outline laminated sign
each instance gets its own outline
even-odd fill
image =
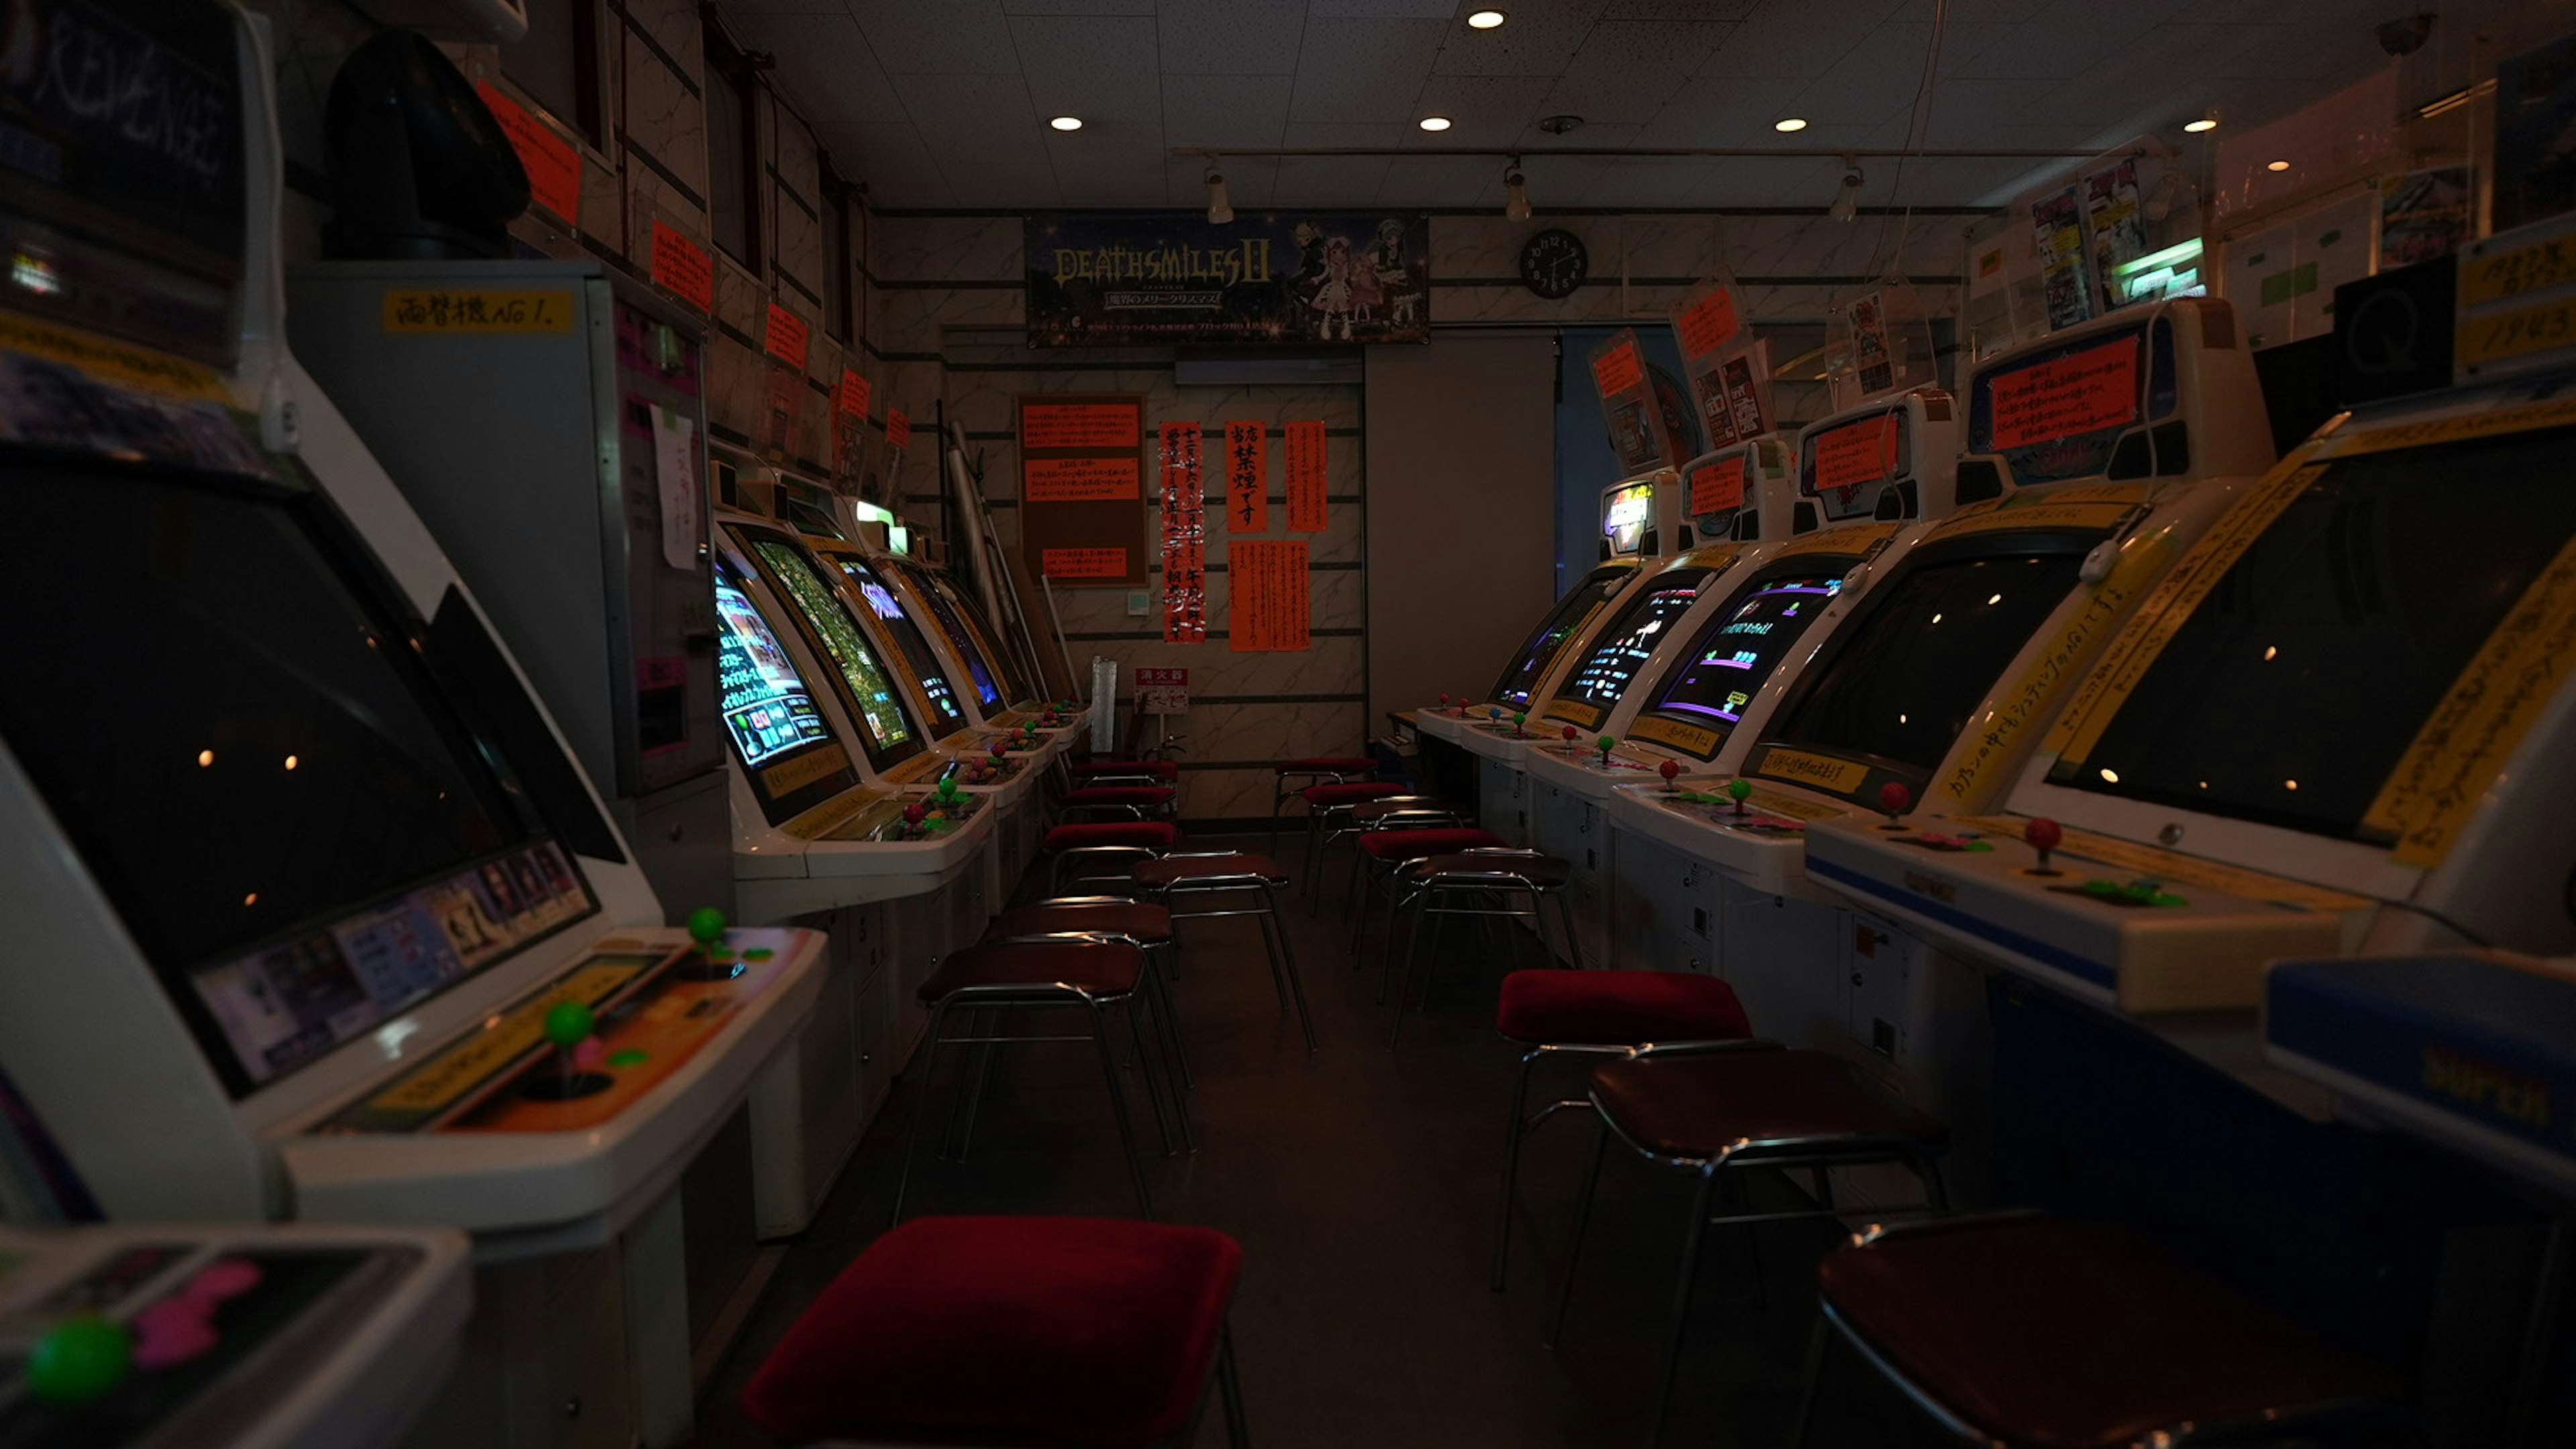
[[[1229,545],[1228,574],[1232,611],[1228,634],[1234,652],[1301,652],[1310,648],[1309,544],[1304,540],[1244,541]]]
[[[1287,478],[1286,494],[1289,531],[1295,532],[1320,532],[1328,530],[1328,483],[1326,426],[1320,419],[1288,422],[1284,428]]]
[[[1022,556],[1042,578],[1070,587],[1144,587],[1148,576],[1144,489],[1145,439],[1142,395],[1024,395],[1018,402]]]

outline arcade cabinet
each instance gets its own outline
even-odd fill
[[[0,1061],[110,1218],[449,1223],[473,1234],[477,1301],[462,1368],[439,1398],[424,1443],[550,1441],[570,1400],[616,1442],[679,1443],[691,1428],[691,1327],[718,1306],[692,1301],[680,1178],[723,1129],[813,1001],[822,942],[806,932],[731,928],[711,909],[677,931],[573,752],[427,528],[282,340],[277,157],[265,27],[227,5],[125,6],[120,19],[207,83],[198,117],[221,164],[182,196],[114,135],[66,117],[41,122],[69,190],[24,187],[0,224],[58,261],[61,289],[13,289],[0,316],[0,478],[19,528],[66,544],[32,551],[0,581],[17,617],[57,619],[78,598],[81,627],[11,630],[0,649],[11,678],[79,682],[76,709],[59,690],[0,691],[0,870],[18,943],[0,983]]]

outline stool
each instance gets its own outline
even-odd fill
[[[1404,785],[1375,781],[1313,787],[1300,794],[1309,801],[1309,820],[1305,851],[1305,889],[1311,903],[1318,894],[1318,882],[1326,866],[1326,850],[1332,842],[1354,831],[1360,812],[1368,811],[1372,820],[1401,809],[1437,810],[1448,823],[1457,823],[1454,813],[1434,798],[1409,793]],[[1321,803],[1314,797],[1323,794]]]
[[[1061,894],[1068,866],[1082,859],[1151,860],[1174,848],[1180,841],[1179,827],[1167,821],[1112,821],[1055,825],[1040,840],[1041,853],[1051,856],[1049,895]],[[1079,875],[1080,880],[1123,880],[1129,877],[1122,875]]]
[[[1352,757],[1311,757],[1281,761],[1274,764],[1274,795],[1271,812],[1269,850],[1275,857],[1280,813],[1286,800],[1311,785],[1328,782],[1338,783],[1372,775],[1378,766],[1373,756]]]
[[[1432,929],[1431,956],[1436,963],[1442,931],[1450,915],[1528,919],[1532,924],[1545,960],[1555,960],[1547,939],[1543,905],[1554,899],[1576,972],[1583,967],[1566,893],[1571,871],[1568,863],[1533,850],[1489,847],[1433,856],[1407,864],[1399,879],[1412,889],[1390,909],[1388,949],[1382,974],[1380,1000],[1385,1000],[1385,981],[1394,969],[1393,935],[1397,916],[1408,901],[1417,910],[1404,955],[1404,972],[1396,990],[1388,1049],[1397,1045],[1426,916],[1439,916]],[[1528,896],[1530,908],[1442,905],[1443,894]],[[1426,1010],[1430,971],[1423,971]]]
[[[1730,1040],[1751,1037],[1751,1028],[1737,996],[1724,980],[1685,972],[1645,970],[1563,970],[1550,968],[1514,971],[1502,980],[1495,1027],[1502,1038],[1524,1048],[1507,1119],[1507,1149],[1490,1287],[1496,1292],[1504,1288],[1512,1205],[1522,1142],[1527,1134],[1562,1110],[1591,1110],[1589,1099],[1558,1099],[1534,1115],[1526,1115],[1528,1085],[1536,1062],[1553,1054],[1626,1056],[1650,1042]]]
[[[1214,1381],[1232,1449],[1249,1448],[1226,1316],[1241,1270],[1241,1245],[1217,1230],[1106,1219],[1047,1217],[934,1217],[898,1227],[864,1249],[797,1319],[743,1392],[743,1410],[756,1428],[783,1442],[889,1446],[1044,1445],[1078,1449],[1179,1449],[1190,1442]]]
[[[1315,870],[1309,881],[1310,894],[1327,866],[1323,851],[1340,838],[1379,829],[1465,828],[1468,820],[1464,812],[1436,796],[1417,795],[1392,796],[1351,807],[1338,814],[1317,845]],[[1346,896],[1355,894],[1366,856],[1354,850],[1352,882],[1346,889]]]
[[[1825,1351],[1835,1334],[1950,1432],[1979,1444],[2057,1449],[2303,1438],[2302,1429],[2334,1444],[2386,1412],[2392,1385],[2380,1371],[2330,1348],[2305,1330],[2192,1264],[2125,1230],[2047,1215],[2011,1213],[1871,1228],[1828,1255],[1820,1266],[1821,1307],[1793,1444],[1803,1442]]]
[[[1109,1008],[1130,1005],[1147,970],[1144,950],[1130,942],[1079,938],[980,944],[950,954],[922,984],[917,995],[934,1011],[920,1077],[921,1091],[906,1127],[891,1219],[898,1224],[939,1055],[943,1045],[981,1045],[981,1064],[972,1063],[951,1116],[964,1112],[962,1132],[952,1123],[962,1161],[977,1107],[990,1079],[991,1048],[1006,1042],[1061,1042],[1085,1040],[1079,1036],[1009,1036],[1001,1033],[1001,1017],[1011,1009],[1079,1007],[1091,1017],[1089,1038],[1097,1047],[1141,1216],[1153,1217],[1150,1194],[1128,1113],[1107,1020]],[[1127,1019],[1159,1130],[1163,1122],[1160,1090],[1134,1014]],[[990,1032],[950,1037],[945,1028],[952,1010],[989,1009]]]
[[[1172,1054],[1175,1078],[1184,1089],[1195,1087],[1179,1016],[1169,989],[1175,944],[1169,909],[1123,896],[1095,895],[1058,897],[1003,912],[988,927],[985,939],[992,942],[1039,940],[1069,935],[1132,942],[1148,954],[1145,981]],[[1185,1091],[1173,1092],[1184,1152],[1194,1152]]]
[[[1427,825],[1415,828],[1380,820],[1380,827],[1357,835],[1358,854],[1355,860],[1355,906],[1349,950],[1354,956],[1353,969],[1360,967],[1359,948],[1376,889],[1384,885],[1389,899],[1390,950],[1394,922],[1396,874],[1411,863],[1438,855],[1483,848],[1505,848],[1507,842],[1492,832],[1472,827]],[[1383,868],[1380,874],[1372,876],[1365,867],[1372,862]]]
[[[1177,795],[1176,787],[1168,785],[1087,785],[1066,792],[1056,801],[1063,818],[1070,821],[1077,810],[1087,819],[1096,814],[1109,819],[1141,820],[1169,814]]]
[[[1287,878],[1269,857],[1240,853],[1201,855],[1172,855],[1137,866],[1134,878],[1139,888],[1159,895],[1168,909],[1183,895],[1259,892],[1260,906],[1192,910],[1170,909],[1171,920],[1250,915],[1260,920],[1282,1015],[1288,1013],[1293,995],[1295,1012],[1311,1053],[1317,1043],[1284,922],[1277,910],[1276,889],[1287,884]]]
[[[1715,1221],[1743,1225],[1834,1216],[1828,1170],[1891,1163],[1910,1167],[1924,1184],[1924,1210],[1939,1213],[1947,1205],[1933,1158],[1947,1145],[1944,1125],[1887,1097],[1845,1060],[1820,1052],[1783,1049],[1773,1042],[1742,1040],[1652,1046],[1595,1068],[1588,1097],[1601,1121],[1592,1166],[1580,1201],[1548,1341],[1559,1342],[1604,1156],[1612,1134],[1649,1162],[1692,1173],[1696,1182],[1662,1371],[1653,1407],[1649,1445],[1660,1445],[1703,1240]],[[1723,1173],[1744,1168],[1810,1168],[1819,1205],[1811,1210],[1774,1213],[1731,1212],[1713,1221],[1709,1210]],[[1741,1209],[1739,1191],[1729,1191],[1727,1207]]]
[[[1067,769],[1072,777],[1086,784],[1140,783],[1145,784],[1170,783],[1176,781],[1179,773],[1177,763],[1169,760],[1095,759],[1067,761]]]
[[[1355,781],[1310,786],[1297,792],[1295,797],[1306,803],[1310,858],[1312,853],[1312,844],[1319,822],[1336,811],[1345,811],[1359,804],[1409,794],[1409,787],[1392,781]],[[1275,858],[1280,818],[1274,813],[1271,823],[1270,850]]]

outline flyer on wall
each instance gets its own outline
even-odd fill
[[[2088,320],[2093,314],[2085,270],[2086,263],[2083,239],[2083,211],[2077,186],[2071,184],[2033,201],[2031,208],[2034,238],[2042,277],[2047,317],[2052,329]]]

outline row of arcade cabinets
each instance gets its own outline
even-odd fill
[[[2031,1203],[2150,1221],[2386,1356],[2474,1380],[2427,1329],[2465,1287],[2438,1268],[2508,1195],[2538,1193],[2563,1215],[2576,1169],[2533,1096],[2572,1078],[2563,1024],[2576,1020],[2576,947],[2576,862],[2562,828],[2576,780],[2546,766],[2576,735],[2576,516],[2559,488],[2576,422],[2549,375],[2430,394],[2343,414],[2277,462],[2254,369],[2226,302],[2182,298],[2116,313],[1988,360],[1956,399],[1929,389],[1845,411],[1801,431],[1791,465],[1822,526],[1716,564],[1705,552],[1577,587],[1505,677],[1512,722],[1485,704],[1422,712],[1424,735],[1473,742],[1489,821],[1596,876],[1605,918],[1582,933],[1588,963],[1714,972],[1733,983],[1762,1034],[1845,1053],[1953,1124],[1952,1186],[1969,1201]],[[2487,1382],[2458,1403],[2517,1406],[2514,1426],[2457,1410],[2456,1442],[2502,1442],[2540,1412],[2528,1381],[2516,1395]],[[1876,518],[1835,522],[1839,486],[1881,495]],[[2493,1361],[2545,1363],[2548,1346],[2502,1335]],[[2421,1151],[2422,1141],[2501,1169],[2484,1177]],[[2561,1286],[2545,1265],[2528,1280],[2543,1311]],[[1852,1204],[1902,1186],[1839,1183]]]
[[[0,696],[0,896],[22,936],[0,988],[0,1104],[19,1148],[0,1152],[0,1197],[14,1216],[131,1225],[6,1246],[0,1305],[32,1301],[115,1370],[0,1401],[0,1437],[19,1443],[211,1442],[176,1425],[264,1334],[329,1335],[345,1349],[268,1362],[251,1407],[300,1412],[349,1399],[370,1443],[400,1440],[400,1409],[431,1405],[406,1442],[426,1445],[671,1445],[691,1436],[698,1350],[768,1234],[798,1228],[865,1120],[867,1072],[901,1059],[897,974],[983,924],[1002,814],[1026,805],[1050,750],[991,631],[945,581],[856,544],[708,509],[696,337],[649,297],[587,264],[330,268],[298,280],[292,352],[267,26],[217,0],[37,0],[25,20],[56,46],[125,45],[162,70],[201,77],[205,166],[174,177],[107,121],[46,100],[40,77],[0,77],[60,166],[44,181],[11,172],[0,225],[18,263],[0,299],[0,484],[23,527],[67,541],[8,573],[20,614],[50,618],[78,598],[85,628],[16,631],[0,647],[14,677],[80,684]],[[878,710],[928,764],[866,757],[838,689],[861,678],[849,642],[873,650]],[[784,793],[822,778],[835,788],[783,820],[740,804],[755,781]],[[489,125],[451,69],[412,67],[453,92],[421,113]],[[939,621],[915,655],[883,633],[893,614]],[[935,664],[958,681],[950,719],[920,677]],[[760,708],[792,676],[806,703]],[[10,1346],[32,1319],[0,1313]],[[762,748],[790,770],[747,771]]]

